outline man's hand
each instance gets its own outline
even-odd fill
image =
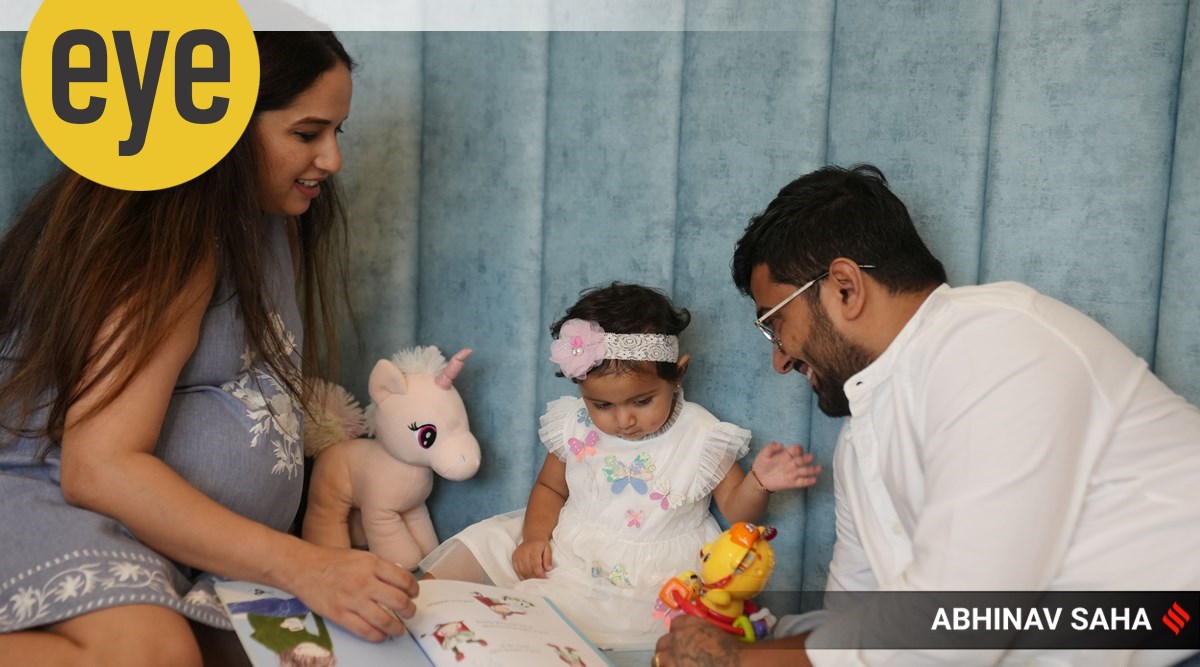
[[[744,645],[731,635],[702,619],[690,616],[680,616],[671,621],[670,632],[658,640],[652,667],[688,667],[735,666],[739,664],[739,655]]]

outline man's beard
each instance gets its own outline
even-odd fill
[[[823,307],[809,303],[813,319],[805,357],[816,380],[816,391],[818,398],[818,407],[826,414],[832,417],[850,416],[849,400],[845,393],[844,386],[848,379],[870,364],[872,360],[866,350],[857,344],[850,341],[834,328]]]

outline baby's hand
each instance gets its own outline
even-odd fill
[[[813,463],[813,454],[805,452],[802,446],[798,445],[785,446],[777,442],[769,442],[757,455],[752,465],[751,469],[757,476],[762,485],[769,491],[806,487],[814,485],[823,467]]]
[[[512,559],[513,565],[518,577],[522,580],[533,578],[546,578],[546,572],[552,569],[552,551],[549,540],[525,540],[515,549]]]

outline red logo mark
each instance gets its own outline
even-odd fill
[[[1177,636],[1178,636],[1191,617],[1176,601],[1171,608],[1167,610],[1162,619],[1169,629]]]

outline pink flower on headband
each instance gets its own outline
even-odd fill
[[[607,351],[604,341],[604,331],[596,322],[577,319],[567,320],[561,327],[558,338],[552,342],[550,360],[559,365],[565,377],[580,380],[585,379],[588,372],[604,359]]]

